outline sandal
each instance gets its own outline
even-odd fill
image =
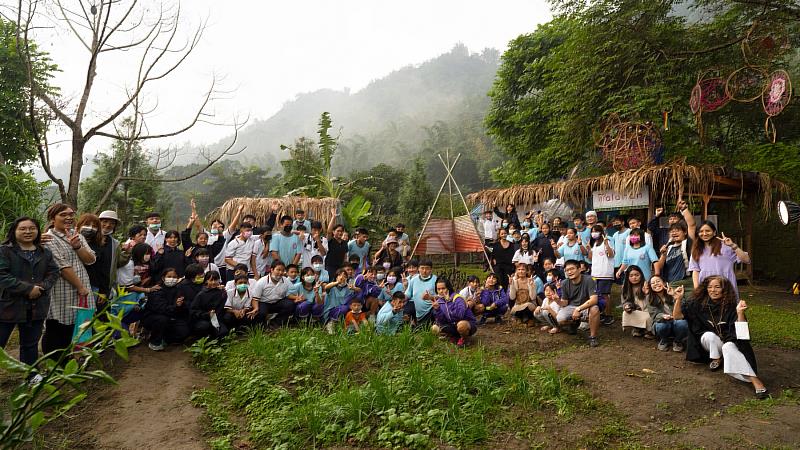
[[[757,399],[762,400],[769,398],[769,393],[766,387],[758,389],[755,389],[755,395]]]
[[[719,369],[721,360],[719,359],[714,359],[716,360],[712,360],[709,365],[709,369],[712,371],[715,371]]]

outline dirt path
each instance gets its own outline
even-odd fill
[[[130,360],[117,377],[118,385],[104,387],[90,403],[64,426],[81,430],[80,448],[134,450],[151,449],[192,450],[207,448],[201,424],[202,409],[194,407],[189,401],[192,391],[205,385],[206,379],[203,374],[192,366],[189,356],[182,347],[172,346],[162,352],[151,352],[144,344],[131,351]]]

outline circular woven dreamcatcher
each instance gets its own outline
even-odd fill
[[[746,66],[738,69],[731,73],[728,77],[725,84],[725,93],[727,97],[736,102],[748,103],[754,101],[762,96],[767,78],[767,73],[763,68],[752,66]]]
[[[742,51],[744,59],[750,63],[758,65],[772,62],[776,57],[790,48],[789,37],[788,33],[785,27],[778,23],[767,23],[760,21],[755,21],[751,26],[741,44]]]
[[[772,118],[778,115],[784,110],[791,100],[792,94],[792,86],[789,74],[784,70],[777,70],[770,74],[761,96],[763,109],[767,116],[765,123],[765,132],[768,138],[774,143],[776,139],[777,133]]]
[[[689,103],[691,111],[695,115],[698,132],[702,141],[703,137],[702,114],[706,112],[713,112],[720,109],[729,103],[730,99],[726,92],[726,80],[717,75],[712,72],[707,72],[699,77],[697,82],[691,92]]]
[[[660,133],[655,125],[651,122],[644,122],[622,121],[616,114],[612,114],[605,122],[602,130],[595,139],[596,144],[601,150],[604,160],[610,163],[615,171],[627,170],[649,165],[655,162],[657,152],[662,148],[662,141]]]

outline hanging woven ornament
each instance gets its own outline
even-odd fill
[[[765,86],[765,82],[767,78],[767,73],[763,68],[752,66],[746,66],[738,69],[730,74],[727,79],[725,85],[725,95],[735,102],[748,103],[754,101],[762,96]]]
[[[784,110],[791,100],[792,94],[792,88],[790,76],[785,70],[775,70],[769,77],[762,96],[762,105],[765,112],[768,116],[765,123],[765,132],[769,140],[774,143],[776,139],[777,135],[775,127],[772,118],[778,115]]]
[[[704,135],[702,121],[702,114],[708,112],[713,112],[718,110],[725,106],[730,100],[725,89],[725,80],[718,76],[705,77],[714,71],[708,71],[700,76],[697,83],[692,90],[689,103],[691,111],[695,115],[698,132],[702,142],[704,139]]]
[[[744,59],[749,63],[753,65],[769,65],[778,56],[791,48],[788,33],[785,27],[778,23],[768,23],[757,20],[753,22],[741,44],[742,51]]]

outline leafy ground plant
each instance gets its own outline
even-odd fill
[[[8,398],[7,411],[0,418],[0,449],[16,449],[31,441],[39,427],[65,414],[88,395],[80,387],[89,380],[99,380],[114,383],[110,375],[99,368],[101,354],[112,347],[120,357],[127,359],[129,347],[135,345],[136,340],[129,336],[121,324],[122,314],[114,315],[103,310],[84,326],[84,329],[93,329],[93,336],[78,346],[76,340],[65,350],[54,351],[42,356],[32,365],[27,365],[13,358],[0,348],[0,369],[18,375],[21,382]],[[26,381],[38,374],[42,378],[38,381],[30,383]],[[105,317],[105,321],[100,321],[99,317]],[[118,338],[114,339],[114,334],[120,334]]]
[[[400,448],[431,448],[444,443],[461,447],[481,443],[489,438],[494,424],[512,407],[536,410],[546,409],[567,418],[586,407],[585,395],[577,378],[548,367],[517,361],[506,366],[492,361],[481,347],[458,351],[429,333],[412,334],[409,330],[390,337],[364,333],[353,336],[341,334],[328,335],[317,329],[292,329],[271,333],[253,331],[244,340],[230,344],[216,359],[203,365],[218,390],[217,397],[228,399],[234,413],[245,419],[250,441],[259,447],[284,448],[308,448],[340,444]]]

